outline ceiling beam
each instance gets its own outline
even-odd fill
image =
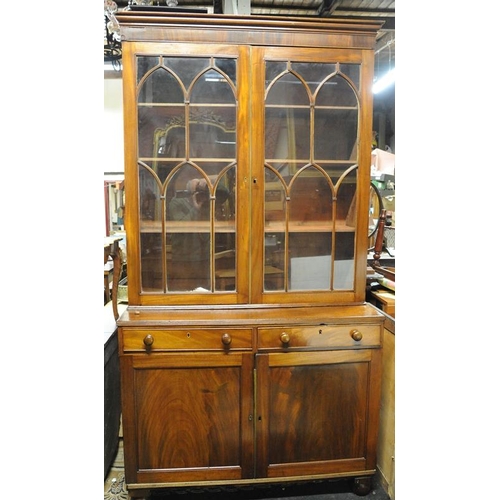
[[[361,8],[352,8],[342,7],[342,0],[323,0],[318,9],[318,16],[323,17],[344,17],[356,19],[361,17],[362,19],[376,17],[377,20],[384,21],[383,30],[395,30],[395,9],[377,8],[379,9]]]
[[[214,14],[222,14],[223,12],[223,1],[221,0],[213,0],[213,10]]]

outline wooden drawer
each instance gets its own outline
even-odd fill
[[[188,351],[199,350],[252,349],[252,331],[250,328],[246,329],[197,329],[158,329],[122,328],[122,344],[124,352],[131,351],[146,351],[150,352],[164,350],[184,350]]]
[[[258,337],[257,348],[264,349],[303,348],[332,348],[339,347],[343,348],[370,347],[377,347],[381,345],[381,336],[382,330],[380,326],[376,325],[356,325],[340,325],[336,326],[328,325],[283,327],[261,328],[258,329]]]

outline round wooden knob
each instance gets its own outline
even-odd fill
[[[222,343],[227,346],[228,346],[231,344],[232,340],[232,338],[230,334],[226,333],[224,333],[221,338]]]
[[[154,337],[150,334],[149,334],[144,337],[143,342],[144,343],[146,347],[150,347],[154,342]]]
[[[350,332],[351,337],[356,341],[360,341],[363,337],[362,333],[359,330],[355,329]]]
[[[284,332],[282,332],[280,336],[280,339],[283,344],[288,344],[290,341],[290,337],[288,333]]]

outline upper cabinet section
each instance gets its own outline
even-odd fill
[[[129,304],[133,305],[232,304],[263,303],[351,303],[364,301],[367,241],[373,57],[372,48],[379,23],[356,23],[330,20],[318,21],[208,15],[196,16],[127,11],[117,16],[121,25],[124,60],[126,226],[128,245]],[[299,40],[304,46],[290,47]]]

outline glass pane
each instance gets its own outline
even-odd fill
[[[265,168],[265,222],[266,228],[271,227],[277,223],[284,225],[286,216],[285,212],[286,208],[285,202],[286,196],[285,188],[279,175],[269,168]]]
[[[227,79],[220,73],[212,69],[206,72],[194,83],[190,97],[190,101],[193,103],[202,103],[206,104],[211,103],[233,103],[234,105],[235,99],[234,92]]]
[[[290,234],[290,290],[331,290],[331,233],[309,233],[300,232]]]
[[[289,161],[293,162],[297,165],[302,165],[309,162],[310,156],[310,110],[301,108],[290,108],[286,109],[280,108],[266,107],[266,145],[266,160],[280,159],[283,162]]]
[[[298,177],[294,179],[290,194],[290,218],[291,224],[297,226],[309,225],[315,229],[324,230],[326,227],[331,228],[332,215],[332,201],[333,197],[332,188],[323,174],[313,167],[309,167],[302,172]]]
[[[357,213],[356,206],[356,192],[357,168],[348,174],[341,183],[337,192],[336,213],[335,267],[334,268],[334,288],[351,290],[354,286],[354,266],[356,217]]]
[[[144,225],[144,221],[161,221],[161,200],[160,196],[161,192],[161,188],[153,172],[143,164],[140,165],[139,189],[140,209],[141,227]]]
[[[346,79],[341,76],[336,75],[326,81],[319,90],[316,99],[316,106],[334,106],[357,107],[357,103],[358,103],[355,91],[353,89],[349,84]]]
[[[220,69],[230,80],[236,86],[236,59],[216,59],[215,62],[216,67]]]
[[[357,168],[348,174],[343,180],[338,189],[337,194],[336,219],[337,224],[346,225],[354,230],[356,225],[354,220],[356,213],[356,180]]]
[[[141,238],[140,242],[141,246],[141,268],[142,290],[149,292],[157,292],[163,290],[162,269],[162,246],[161,233],[157,232],[153,233],[147,233],[141,232]]]
[[[185,158],[185,109],[183,105],[181,106],[158,107],[142,106],[138,107],[138,124],[139,158],[161,157],[166,158]]]
[[[141,82],[140,81],[148,71],[159,64],[159,56],[137,56],[137,83]]]
[[[317,161],[330,160],[349,160],[356,161],[357,153],[357,136],[358,114],[357,110],[352,111],[348,110],[316,109],[314,117],[314,146],[315,158]]]
[[[264,253],[265,258],[264,277],[264,290],[284,290],[285,246],[285,233],[284,233],[286,218],[286,196],[285,187],[281,181],[279,176],[270,169],[266,168],[265,195],[265,230]]]
[[[211,212],[209,187],[206,180],[200,171],[189,165],[184,165],[174,175],[170,181],[167,193],[166,207],[167,231],[166,237],[167,249],[167,277],[168,289],[172,291],[191,291],[200,287],[210,291],[210,216]]]
[[[354,286],[354,232],[349,233],[337,233],[336,250],[334,265],[334,289],[352,290]]]
[[[217,158],[236,159],[236,133],[235,129],[236,111],[235,107],[216,108],[210,107],[192,106],[192,112],[190,116],[190,156],[192,159],[199,158]]]
[[[332,233],[332,200],[333,196],[332,187],[325,176],[315,169],[309,167],[299,175],[293,182],[290,193],[290,289],[295,290],[323,289],[328,291],[331,287]]]
[[[357,98],[355,92],[345,79],[339,76],[335,76],[327,81],[320,89],[317,95],[314,119],[315,145],[315,159],[319,161],[326,160],[349,160],[356,161],[357,153],[358,110],[357,105]],[[320,110],[319,106],[327,107]]]
[[[273,105],[293,105],[297,106],[301,105],[305,106],[309,106],[310,100],[303,83],[294,75],[290,73],[287,73],[277,80],[268,91],[266,99],[266,104]]]
[[[283,61],[277,61],[279,62],[271,61],[267,61],[266,64],[266,86],[279,75],[285,71],[287,67],[287,63]]]
[[[234,165],[221,174],[220,179],[215,179],[215,176],[210,176],[211,181],[213,178],[216,185],[215,194],[215,221],[220,222],[219,226],[224,227],[225,225],[229,228],[234,231],[235,227],[236,211],[237,206],[236,197],[236,166]],[[216,223],[216,230],[218,226]]]
[[[236,255],[235,218],[236,203],[235,194],[235,180],[236,168],[232,167],[223,174],[216,186],[215,197],[215,265],[216,291],[236,290]]]
[[[163,68],[160,67],[152,72],[143,83],[140,89],[138,99],[138,103],[184,103],[184,93],[177,79],[169,72]]]
[[[141,233],[140,240],[140,248],[142,265],[141,269],[142,277],[142,289],[146,291],[157,291],[163,289],[162,278],[162,252],[161,219],[162,212],[160,195],[161,189],[153,173],[143,165],[139,165],[139,183],[140,221],[140,229]]]
[[[360,83],[360,64],[340,64],[340,72],[349,78],[352,82],[357,90],[359,91]]]
[[[281,232],[275,233],[270,233],[266,232],[265,237],[265,256],[264,279],[264,290],[269,291],[271,290],[284,291],[284,277],[285,233]]]

